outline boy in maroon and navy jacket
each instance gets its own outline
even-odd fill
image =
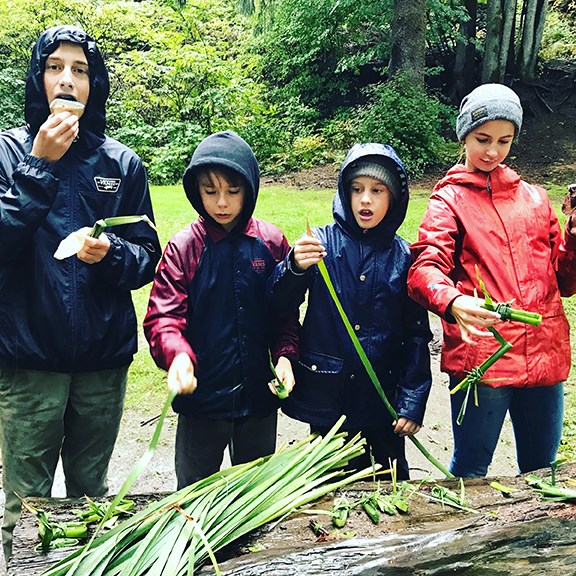
[[[289,244],[281,231],[274,225],[252,217],[259,189],[259,167],[251,147],[232,130],[209,136],[198,146],[182,181],[188,199],[199,215],[199,219],[174,236],[166,248],[153,285],[144,327],[152,355],[158,366],[168,370],[168,387],[180,392],[172,404],[179,416],[176,440],[176,472],[179,489],[216,472],[221,466],[224,450],[228,446],[233,464],[243,463],[275,452],[278,399],[269,383],[273,379],[269,356],[270,351],[278,375],[290,391],[294,382],[290,358],[297,357],[297,316],[279,319],[266,304],[265,293],[267,279],[274,268],[289,253]]]

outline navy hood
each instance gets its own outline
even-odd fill
[[[92,38],[81,29],[75,26],[65,25],[50,28],[43,32],[33,48],[29,70],[26,82],[25,99],[25,118],[34,137],[37,133],[40,127],[46,120],[50,113],[49,105],[44,86],[44,76],[46,60],[59,46],[62,41],[80,45],[83,49],[89,65],[90,83],[89,97],[84,113],[80,119],[79,141],[81,145],[92,149],[97,147],[103,142],[106,122],[105,106],[109,93],[109,77],[101,54]]]
[[[390,245],[398,229],[404,220],[406,215],[409,198],[408,177],[404,165],[392,147],[377,143],[364,143],[354,145],[347,154],[340,168],[338,180],[338,189],[333,202],[333,217],[336,222],[353,237],[382,246]],[[355,220],[351,207],[350,195],[345,186],[344,173],[348,168],[352,167],[360,160],[368,157],[378,157],[378,162],[397,172],[401,187],[400,198],[395,202],[381,222],[374,228],[367,230],[362,229]]]
[[[242,230],[254,212],[259,190],[260,174],[257,160],[250,146],[234,131],[229,130],[222,132],[216,133],[204,139],[196,149],[183,178],[183,184],[186,195],[192,206],[203,218],[220,227],[207,213],[200,197],[197,180],[197,174],[201,168],[224,166],[237,172],[244,178],[246,185],[242,213],[235,229]]]

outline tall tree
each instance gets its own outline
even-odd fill
[[[393,5],[392,36],[392,44],[389,70],[391,76],[402,75],[418,86],[424,86],[425,70],[426,35],[427,13],[427,0],[394,0]]]
[[[459,30],[459,37],[457,41],[455,53],[455,61],[453,73],[454,99],[459,100],[472,90],[475,82],[475,67],[477,18],[478,4],[478,0],[464,0],[464,7],[466,11],[466,18],[460,23]]]
[[[517,62],[518,73],[520,78],[524,80],[531,80],[534,78],[538,53],[540,49],[544,27],[548,4],[548,0],[526,0],[523,5],[521,21],[522,37]]]
[[[517,0],[488,0],[487,9],[486,35],[482,75],[482,82],[502,82],[514,61],[514,39],[517,5]]]
[[[523,80],[530,80],[534,78],[538,54],[540,49],[548,4],[548,0],[525,0],[522,4],[522,11],[519,23],[517,18],[518,6],[517,0],[487,0],[487,11],[486,35],[482,75],[482,82],[503,82],[506,75],[514,75]],[[520,45],[516,47],[515,42],[516,35],[521,38]]]

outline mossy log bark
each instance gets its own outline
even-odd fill
[[[513,574],[517,576],[537,571],[536,563],[543,562],[541,569],[551,567],[572,574],[576,568],[576,504],[545,501],[526,482],[522,476],[468,480],[464,482],[467,505],[474,513],[460,510],[428,500],[425,495],[432,485],[423,485],[419,494],[410,499],[408,512],[391,516],[382,514],[378,525],[371,522],[360,505],[353,510],[344,528],[336,529],[331,526],[330,517],[324,514],[295,514],[276,524],[267,526],[219,555],[221,574],[232,576],[285,575],[289,565],[291,575],[362,574],[439,574],[438,570],[461,570],[461,574]],[[8,576],[35,576],[71,551],[57,550],[44,555],[35,551],[38,541],[37,522],[29,512],[24,512],[14,534],[14,554],[10,562]],[[79,501],[49,499],[30,501],[33,505],[44,508],[56,520],[73,520],[72,508],[78,507]],[[359,483],[343,490],[349,501],[354,501],[377,488],[374,483]],[[557,471],[557,480],[560,485],[569,478],[576,479],[576,464],[565,464]],[[163,495],[152,494],[133,497],[138,509]],[[515,493],[506,496],[489,485],[494,480],[514,489]],[[333,497],[329,496],[309,508],[331,510]],[[456,492],[460,491],[458,482],[451,480],[440,483]],[[380,482],[380,491],[386,493],[392,490],[390,482]],[[207,565],[198,574],[214,574],[213,569]],[[311,519],[323,529],[315,533],[311,528]],[[549,469],[535,473],[550,480]],[[487,572],[478,571],[482,565]]]

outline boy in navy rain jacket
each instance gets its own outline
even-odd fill
[[[281,322],[267,306],[265,298],[266,281],[277,264],[289,253],[288,241],[276,226],[252,217],[259,190],[259,170],[257,161],[249,145],[233,131],[226,131],[209,136],[198,146],[185,173],[183,182],[186,195],[199,216],[198,220],[174,236],[166,248],[153,285],[144,326],[152,355],[158,366],[168,371],[168,386],[179,392],[172,406],[179,415],[175,459],[178,489],[219,471],[225,447],[229,447],[232,464],[243,463],[275,452],[278,399],[271,382],[270,353],[277,373],[289,390],[294,386],[290,359],[297,356],[297,311]]]
[[[407,296],[406,278],[411,261],[408,244],[395,233],[405,218],[409,194],[405,169],[393,149],[385,145],[372,143],[355,145],[348,153],[340,169],[337,192],[333,204],[334,222],[313,231],[313,237],[304,236],[297,241],[288,258],[278,266],[270,282],[274,306],[289,310],[301,304],[308,290],[308,303],[300,337],[300,359],[294,370],[296,384],[290,396],[281,406],[287,415],[310,424],[313,432],[325,433],[343,413],[347,417],[344,428],[352,433],[362,432],[375,460],[388,469],[391,460],[397,460],[397,477],[405,480],[409,475],[403,436],[415,434],[421,427],[431,384],[430,362],[428,344],[431,339],[427,312]],[[369,378],[353,345],[317,267],[323,257],[339,298],[388,398],[400,417],[394,422]],[[359,468],[370,464],[368,450],[365,456],[351,463],[350,467]]]
[[[153,219],[146,173],[143,164],[132,150],[105,135],[105,105],[109,90],[108,73],[96,44],[85,32],[75,26],[58,26],[44,31],[34,47],[26,84],[25,111],[26,125],[0,133],[0,419],[2,430],[3,487],[6,495],[3,540],[6,559],[10,556],[12,531],[20,512],[20,496],[50,496],[57,462],[61,455],[68,497],[103,496],[107,491],[106,476],[122,413],[128,367],[137,349],[137,323],[130,292],[151,281],[161,253],[157,233],[145,223],[119,226],[97,238],[87,238],[76,256],[59,261],[53,257],[61,239],[106,217],[144,214]],[[84,110],[80,117],[69,111],[50,110],[50,103],[63,99]]]

